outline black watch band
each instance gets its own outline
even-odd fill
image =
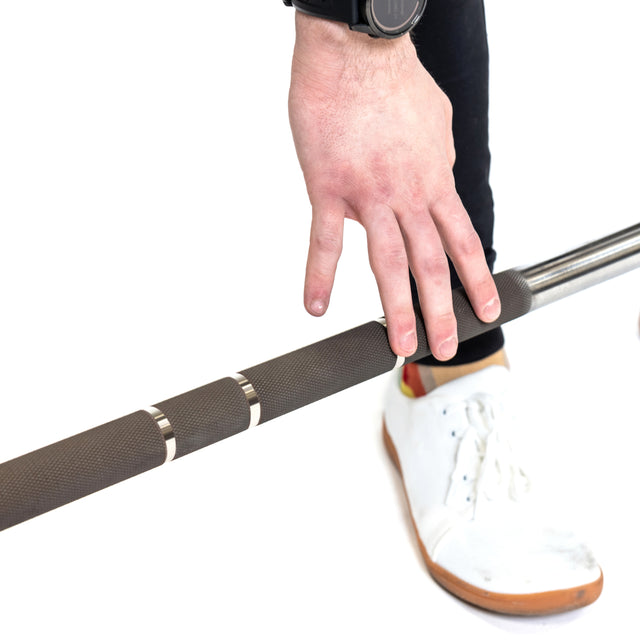
[[[352,30],[363,32],[375,37],[392,38],[400,36],[410,31],[421,18],[425,8],[427,0],[283,0],[285,5],[294,7],[301,12],[314,16],[346,23]]]

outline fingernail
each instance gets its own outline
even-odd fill
[[[417,347],[417,340],[415,332],[409,331],[401,337],[400,342],[402,349],[412,354],[416,351]]]
[[[313,315],[321,315],[325,312],[326,308],[325,303],[321,300],[317,299],[312,301],[309,306],[309,309]]]
[[[494,298],[483,308],[483,317],[487,319],[490,322],[495,320],[500,316],[501,310],[500,302],[498,298]]]
[[[456,354],[458,343],[457,338],[451,337],[440,344],[439,351],[442,358],[448,359],[452,358]]]

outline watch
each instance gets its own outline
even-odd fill
[[[283,0],[285,5],[292,6],[304,13],[314,16],[347,23],[352,30],[363,32],[375,37],[394,38],[402,35],[411,30],[423,15],[427,0]]]

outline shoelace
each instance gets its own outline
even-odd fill
[[[477,395],[464,402],[448,408],[447,412],[455,416],[459,431],[464,430],[457,449],[455,467],[452,474],[446,502],[448,506],[469,510],[469,515],[474,519],[477,515],[482,503],[506,499],[517,500],[530,489],[530,480],[517,462],[503,425],[506,417],[504,409],[494,396]],[[458,437],[456,431],[452,431],[452,437]]]

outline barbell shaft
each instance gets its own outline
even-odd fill
[[[0,464],[0,531],[240,432],[254,425],[263,423],[391,370],[402,363],[390,348],[384,321],[373,321],[242,371],[116,420]],[[640,224],[532,267],[505,271],[496,275],[495,279],[502,304],[502,313],[497,321],[487,324],[477,319],[464,292],[460,289],[453,291],[453,303],[461,342],[522,316],[536,308],[640,266]],[[406,362],[414,361],[429,355],[425,329],[421,316],[417,313],[418,350]]]

